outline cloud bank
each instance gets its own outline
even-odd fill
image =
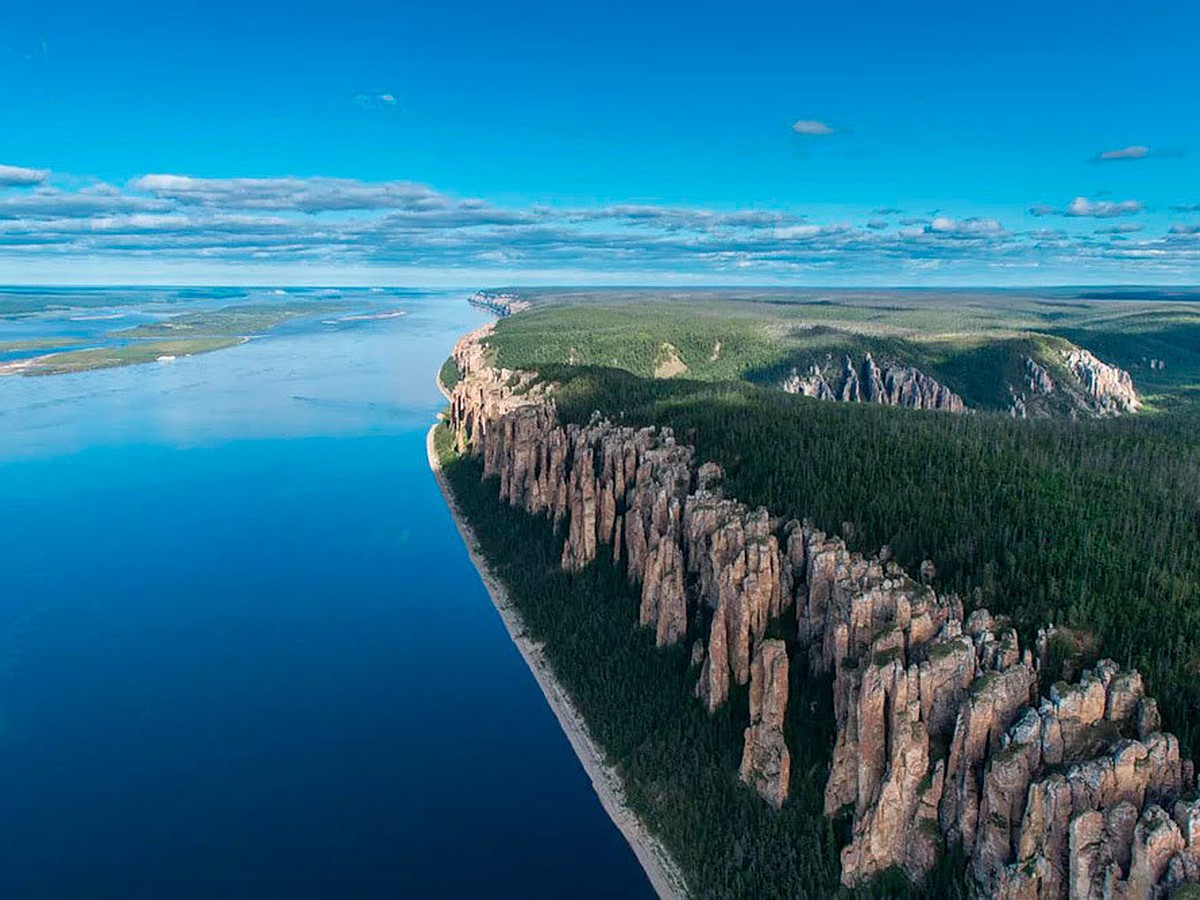
[[[29,186],[43,183],[49,176],[49,170],[35,169],[0,164],[0,186]]]
[[[469,272],[522,271],[603,273],[615,281],[653,273],[699,279],[885,278],[900,283],[937,274],[969,273],[969,280],[997,283],[1012,273],[1061,269],[1073,272],[1118,273],[1121,281],[1200,277],[1200,228],[1183,223],[1155,232],[1128,221],[1102,228],[1084,228],[1084,221],[1132,216],[1143,211],[1141,202],[1076,198],[1065,205],[1033,207],[1033,215],[1059,218],[1062,227],[1027,229],[989,217],[956,216],[951,211],[893,222],[880,216],[881,206],[867,205],[860,216],[823,217],[795,209],[728,209],[646,204],[569,207],[506,205],[459,197],[410,181],[371,182],[333,177],[207,178],[168,173],[145,174],[121,185],[58,178],[43,170],[0,166],[0,260],[36,261],[65,271],[80,261],[106,260],[109,271],[122,265],[178,262],[235,266],[313,267],[349,271],[420,268]]]
[[[1064,207],[1060,208],[1045,204],[1039,204],[1030,208],[1029,212],[1035,216],[1062,216],[1074,218],[1109,218],[1139,214],[1144,210],[1144,203],[1136,200],[1112,201],[1099,200],[1095,201],[1083,196],[1077,196]]]

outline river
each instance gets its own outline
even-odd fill
[[[239,347],[171,362],[39,378],[0,377],[0,897],[117,898],[495,896],[648,896],[651,891],[630,849],[610,821],[489,601],[426,465],[424,435],[442,401],[432,378],[457,336],[487,318],[465,304],[466,293],[394,292],[371,297],[407,315],[331,326],[315,321],[294,323]],[[0,321],[0,338],[52,337],[69,317]]]

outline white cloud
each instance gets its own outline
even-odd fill
[[[1092,201],[1084,197],[1076,197],[1067,206],[1065,214],[1074,217],[1089,217],[1106,218],[1140,213],[1144,207],[1143,203],[1135,200],[1113,201]]]
[[[0,164],[0,186],[30,186],[44,183],[50,174],[48,170],[27,168],[9,165]]]
[[[960,221],[946,216],[936,216],[925,229],[926,233],[971,237],[977,236],[1000,235],[1004,233],[1003,227],[997,219],[972,217],[964,219]]]
[[[1030,214],[1038,217],[1055,215],[1076,218],[1108,218],[1138,214],[1144,211],[1144,205],[1141,201],[1133,200],[1114,201],[1092,200],[1083,196],[1077,196],[1062,209],[1046,204],[1037,204],[1029,209]]]
[[[1138,145],[1134,145],[1118,149],[1107,150],[1099,153],[1097,158],[1102,161],[1133,160],[1146,158],[1150,153],[1149,147]]]
[[[772,235],[775,239],[784,241],[809,239],[825,233],[826,229],[824,226],[814,225],[795,225],[786,227],[778,228],[773,230]]]
[[[170,174],[149,174],[133,180],[129,186],[134,190],[183,203],[228,208],[275,210],[291,210],[310,213],[334,211],[396,209],[415,211],[452,208],[456,205],[449,197],[425,186],[411,182],[366,182],[350,179],[319,177],[309,178],[287,177],[261,178],[200,178]],[[479,209],[478,204],[471,206],[462,203],[461,209]]]
[[[792,130],[799,134],[811,136],[824,136],[833,134],[836,130],[823,122],[815,120],[799,120],[793,124]]]

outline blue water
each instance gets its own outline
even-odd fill
[[[223,352],[167,363],[49,378],[0,378],[0,897],[34,898],[525,896],[647,896],[650,892],[634,857],[608,819],[496,614],[464,550],[425,462],[424,434],[441,401],[430,380],[457,335],[484,319],[457,295],[393,296],[410,315],[338,329],[297,328]]]

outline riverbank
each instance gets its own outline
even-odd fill
[[[536,680],[546,700],[589,778],[606,812],[630,845],[656,893],[662,898],[683,898],[687,896],[686,884],[677,866],[666,849],[647,829],[625,802],[624,791],[618,774],[607,764],[604,754],[591,738],[583,719],[556,678],[540,644],[528,637],[519,613],[510,600],[504,586],[494,575],[478,548],[478,541],[461,512],[442,470],[435,446],[436,422],[427,433],[427,452],[429,463],[448,507],[471,558],[510,636]],[[439,389],[447,393],[439,378]]]

